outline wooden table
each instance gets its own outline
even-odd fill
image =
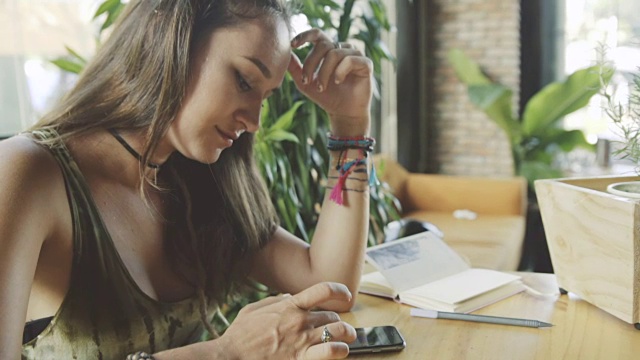
[[[582,300],[571,293],[560,296],[555,278],[553,274],[518,273],[526,284],[534,290],[519,294],[474,312],[480,314],[534,319],[555,324],[552,328],[530,328],[438,319],[410,317],[409,313],[410,307],[396,303],[390,300],[362,294],[358,295],[357,303],[352,312],[341,314],[341,318],[356,327],[364,327],[382,325],[395,325],[406,339],[407,347],[402,352],[351,356],[356,359],[377,359],[381,358],[410,359],[537,359],[545,360],[568,359],[640,359],[640,330]]]

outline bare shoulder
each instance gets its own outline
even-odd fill
[[[49,187],[53,179],[52,175],[57,173],[59,168],[56,161],[49,151],[37,143],[27,135],[18,135],[0,142],[0,179],[0,188],[5,192],[8,190],[23,192],[28,190],[33,191],[41,191],[39,186]]]
[[[60,198],[59,194],[60,190],[64,191],[63,180],[57,162],[50,152],[27,135],[18,135],[0,142],[0,205],[0,234],[6,235],[10,232],[18,231],[18,229],[10,229],[17,226],[21,227],[34,226],[31,222],[38,218],[38,226],[32,227],[33,231],[41,230],[42,232],[39,237],[44,236],[53,229],[55,218],[51,215],[42,216],[58,207]]]
[[[3,330],[3,335],[0,339],[0,358],[14,358],[20,351],[20,341],[37,267],[43,253],[42,249],[49,239],[56,239],[64,222],[64,214],[61,207],[65,201],[66,193],[61,173],[55,159],[46,148],[39,145],[28,136],[21,135],[0,141],[0,283],[3,287],[0,293],[0,326]]]

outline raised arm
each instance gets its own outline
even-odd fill
[[[253,272],[254,278],[282,291],[295,293],[320,281],[332,281],[345,284],[354,296],[357,292],[361,272],[368,229],[369,209],[368,175],[370,157],[368,136],[370,124],[370,106],[372,87],[372,62],[348,44],[335,44],[320,30],[312,29],[297,36],[291,43],[294,48],[310,42],[314,47],[303,63],[293,54],[289,67],[289,71],[300,90],[330,114],[332,135],[334,139],[329,175],[329,182],[316,231],[310,246],[282,229],[278,230],[271,241],[257,259]],[[322,306],[337,311],[347,311],[353,306],[353,297],[350,303],[327,303]],[[357,145],[347,146],[346,140],[355,140]]]
[[[0,228],[0,328],[2,332],[0,339],[0,359],[20,359],[22,335],[25,322],[31,289],[42,245],[55,229],[55,214],[60,213],[56,207],[52,194],[49,190],[55,186],[55,179],[62,176],[50,176],[58,170],[55,160],[26,137],[14,137],[0,143]]]

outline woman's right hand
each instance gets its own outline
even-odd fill
[[[349,352],[347,344],[357,339],[355,329],[350,325],[341,321],[337,313],[325,311],[310,311],[315,307],[330,300],[347,301],[351,300],[351,294],[345,285],[327,282],[317,284],[295,295],[286,295],[267,298],[244,307],[222,337],[210,343],[214,347],[221,347],[229,358],[242,359],[338,359],[345,358]],[[332,341],[324,343],[321,340],[325,325],[332,336]]]

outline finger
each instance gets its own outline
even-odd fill
[[[321,92],[326,89],[332,77],[335,77],[334,73],[337,67],[343,60],[349,56],[361,56],[361,53],[359,51],[350,49],[336,49],[328,52],[323,60],[317,75],[316,81],[317,85],[317,91]]]
[[[255,311],[261,308],[277,303],[281,302],[283,300],[293,297],[289,294],[280,294],[282,295],[268,297],[264,299],[255,302],[247,305],[243,307],[244,312],[248,312]]]
[[[322,282],[310,287],[291,297],[290,299],[293,304],[299,308],[309,310],[320,304],[331,300],[342,301],[351,301],[352,296],[347,287],[342,284],[331,282]]]
[[[305,359],[309,360],[326,359],[342,359],[347,357],[349,353],[349,349],[347,344],[342,342],[330,342],[314,345],[308,348],[305,354]]]
[[[333,42],[325,33],[318,29],[312,29],[302,33],[295,37],[291,44],[295,48],[307,43],[311,43],[313,47],[309,52],[304,62],[302,77],[302,82],[305,86],[314,80],[314,76],[320,64],[328,51],[335,49],[336,47]]]
[[[321,30],[317,28],[313,28],[303,32],[299,34],[292,40],[291,45],[292,47],[296,48],[306,43],[315,43],[322,39],[324,39],[330,42],[331,41],[327,35]]]
[[[302,90],[309,85],[302,84],[302,72],[303,66],[300,60],[296,54],[292,52],[291,54],[291,58],[289,63],[288,70],[297,87]]]
[[[335,44],[336,45],[335,47],[339,49],[352,49],[356,48],[353,46],[353,44],[346,42],[340,42]]]
[[[323,338],[324,329],[326,328],[329,333],[331,338],[329,341],[350,343],[356,340],[357,335],[355,329],[349,324],[343,321],[338,321],[310,330],[313,333],[309,336],[313,339],[317,339],[318,342],[322,342]]]
[[[345,81],[347,77],[351,74],[360,77],[370,77],[373,72],[373,65],[370,59],[363,56],[347,56],[338,64],[334,72],[334,80],[337,85]]]
[[[314,328],[326,325],[332,323],[340,321],[340,317],[337,313],[329,311],[314,311],[309,314],[308,319],[309,322]]]
[[[302,82],[306,85],[311,83],[316,80],[316,76],[319,69],[321,65],[326,58],[327,54],[336,49],[331,41],[324,41],[314,44],[313,48],[308,53],[304,61],[303,66]]]

